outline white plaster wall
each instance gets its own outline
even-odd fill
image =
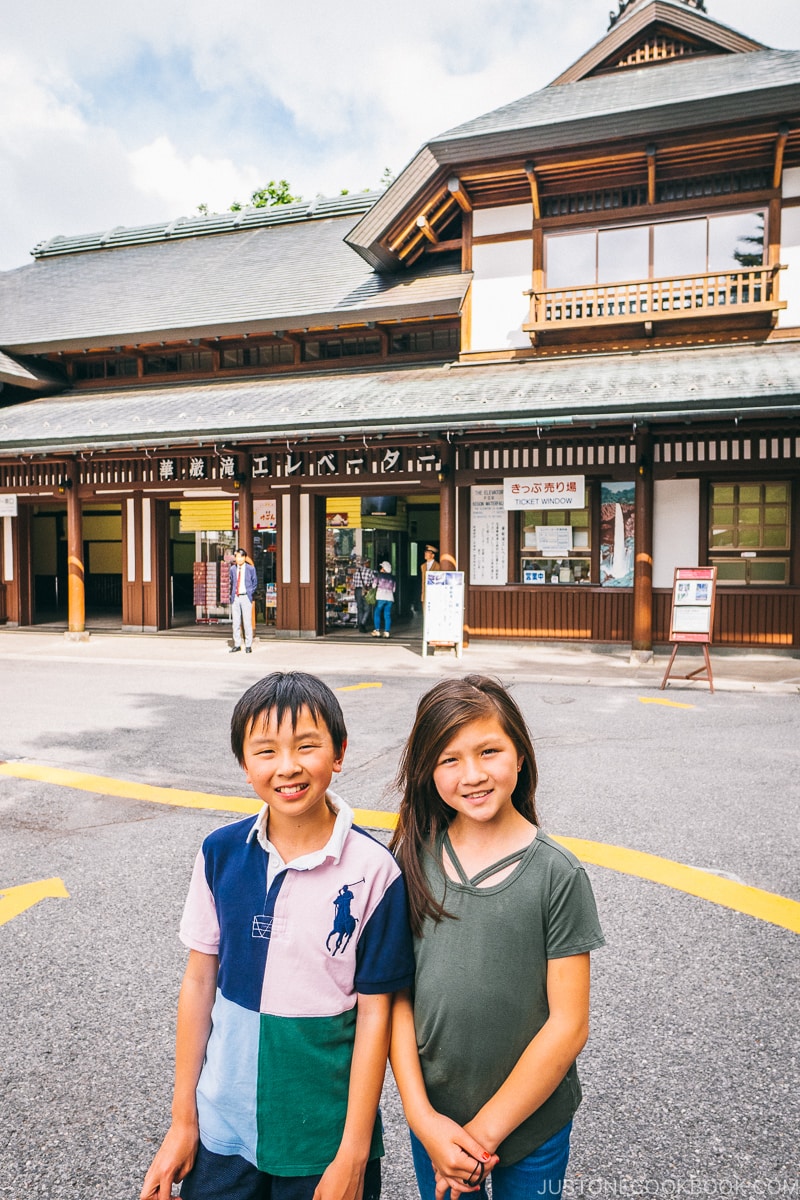
[[[699,550],[699,479],[676,479],[672,480],[655,480],[654,486],[653,569],[653,587],[672,589],[675,567],[697,567]]]
[[[779,291],[780,299],[788,302],[786,309],[779,312],[779,327],[794,327],[800,325],[800,207],[784,208],[781,219],[781,245],[780,260],[788,269],[779,273]]]
[[[473,214],[473,237],[497,235],[501,233],[532,230],[533,214],[532,204],[525,204],[482,209],[474,209]]]
[[[786,198],[800,196],[800,167],[784,169],[782,176],[782,195]]]
[[[530,346],[530,338],[522,329],[522,324],[529,318],[530,300],[524,293],[532,286],[532,240],[525,240],[473,247],[473,279],[471,290],[471,350],[481,351]]]

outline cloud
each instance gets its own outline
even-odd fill
[[[215,0],[193,0],[190,13],[182,0],[75,0],[55,8],[50,0],[27,0],[4,22],[0,74],[0,268],[22,263],[31,244],[59,232],[78,232],[168,219],[193,212],[201,201],[222,210],[271,178],[286,177],[305,197],[377,185],[384,166],[399,171],[427,138],[544,86],[605,33],[609,0],[472,0],[466,8],[460,0],[406,0],[401,7],[378,3],[365,10],[362,0],[307,0],[304,5],[250,5],[246,21],[233,19]],[[710,16],[775,46],[800,46],[800,7],[795,0],[776,0],[754,7],[751,0],[709,0]]]
[[[206,203],[211,211],[225,211],[235,198],[245,202],[262,181],[261,173],[256,166],[237,167],[229,158],[211,158],[197,154],[185,158],[166,136],[161,135],[149,144],[129,153],[132,186],[142,194],[159,198],[163,203],[164,210],[175,213],[187,207],[187,196],[192,198],[191,208],[181,215],[190,215],[200,203]]]

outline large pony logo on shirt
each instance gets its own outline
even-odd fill
[[[344,952],[356,928],[358,920],[350,911],[354,895],[351,888],[366,881],[363,877],[359,880],[342,886],[333,901],[335,912],[333,927],[326,940],[326,947],[333,957],[338,952]],[[331,950],[331,942],[332,938],[336,938],[335,944]]]

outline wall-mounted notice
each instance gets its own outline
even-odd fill
[[[582,509],[585,504],[585,476],[551,476],[513,477],[504,479],[504,507],[510,510],[533,509]]]
[[[471,510],[470,563],[470,585],[503,585],[507,583],[508,554],[507,549],[507,527],[508,519],[504,501],[503,488],[498,486],[474,486],[470,488]]]
[[[572,526],[540,526],[536,525],[536,537],[538,553],[545,557],[561,558],[570,554],[573,547]]]
[[[16,495],[5,495],[0,497],[0,517],[13,517],[18,515],[18,499]]]

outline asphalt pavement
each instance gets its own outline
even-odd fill
[[[474,641],[460,659],[443,651],[424,659],[412,639],[259,639],[252,656],[229,655],[224,637],[94,634],[87,643],[67,642],[59,631],[0,630],[0,760],[101,776],[83,787],[0,775],[0,922],[9,888],[57,877],[69,896],[44,898],[0,926],[0,1091],[0,1196],[5,1200],[136,1198],[144,1171],[168,1123],[176,995],[186,954],[175,935],[194,855],[205,834],[233,814],[110,796],[101,777],[227,796],[247,794],[226,742],[231,706],[247,685],[269,670],[296,667],[318,672],[339,692],[351,737],[339,790],[357,807],[393,811],[393,771],[419,695],[442,673],[489,672],[512,684],[533,732],[540,772],[539,804],[547,831],[657,855],[743,885],[798,900],[798,699],[800,660],[791,654],[712,652],[716,694],[703,682],[674,680],[659,690],[668,657],[661,649],[652,663],[632,665],[625,648]],[[789,929],[615,869],[589,866],[608,945],[593,956],[593,1031],[580,1063],[585,1099],[575,1123],[567,1196],[798,1196],[798,938]],[[385,1091],[385,1200],[414,1200],[415,1192],[402,1116],[391,1081]]]

